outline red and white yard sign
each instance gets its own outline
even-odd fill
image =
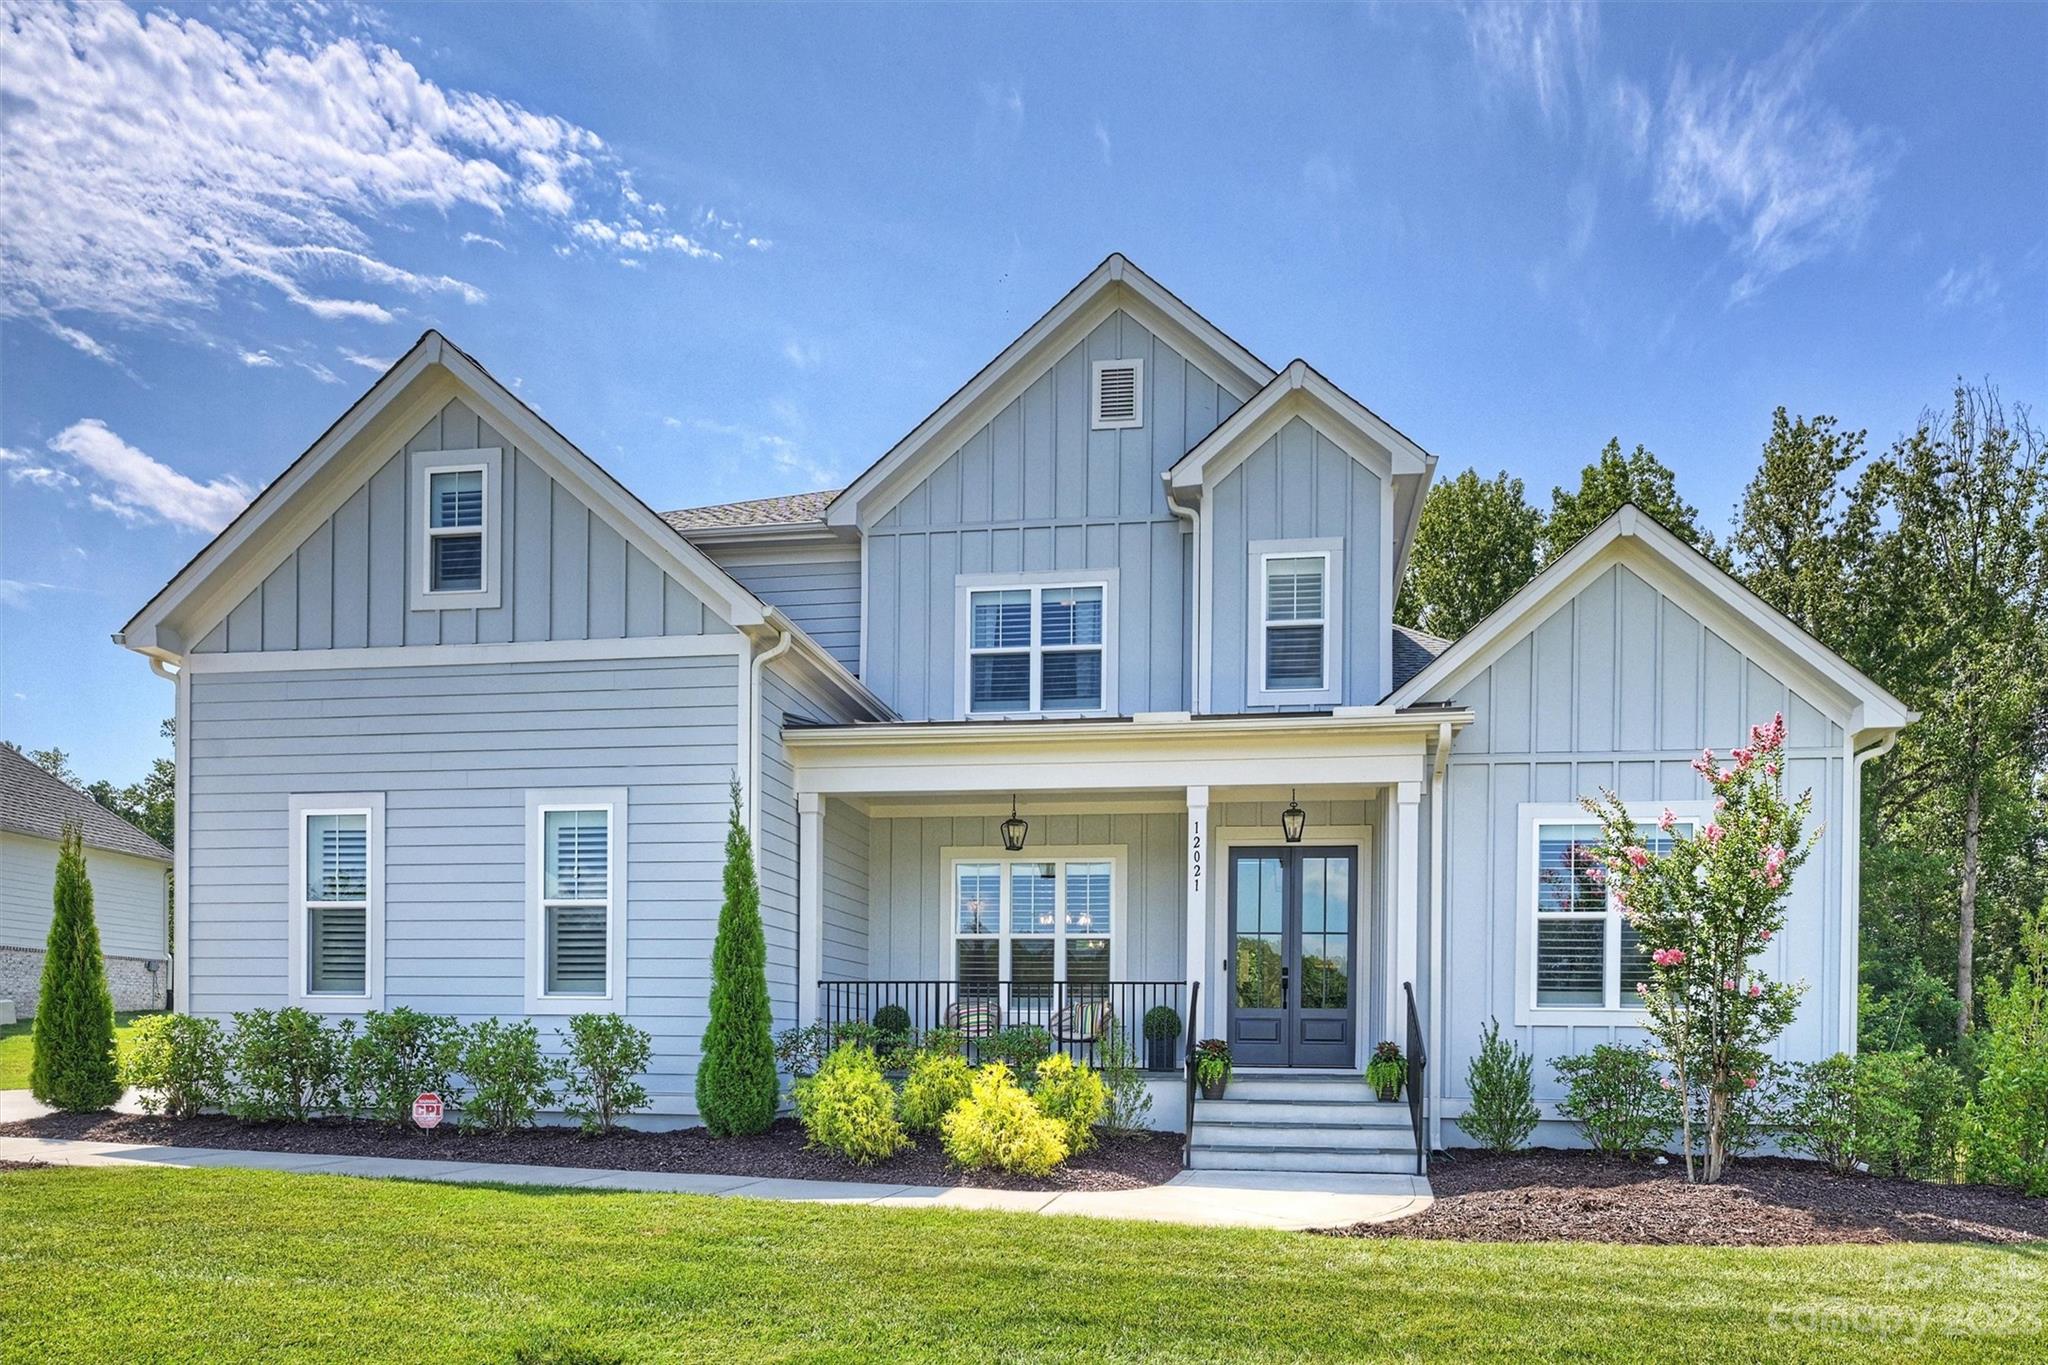
[[[443,1102],[436,1092],[424,1092],[417,1097],[413,1104],[412,1113],[413,1120],[420,1128],[431,1130],[441,1123],[444,1112]]]

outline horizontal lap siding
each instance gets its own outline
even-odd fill
[[[828,559],[808,558],[786,562],[763,562],[750,555],[745,562],[731,562],[731,552],[721,555],[719,547],[707,547],[706,551],[726,572],[764,601],[782,610],[792,621],[849,670],[859,673],[860,566],[857,548],[849,548],[844,557]]]
[[[608,523],[461,400],[452,400],[383,464],[198,644],[197,653],[249,652],[650,637],[729,632],[729,627]],[[411,587],[420,579],[416,527],[424,514],[408,456],[423,452],[485,448],[505,452],[491,512],[497,527],[499,606],[487,609],[411,611]]]
[[[1444,977],[1447,1038],[1437,1047],[1448,1096],[1465,1099],[1464,1075],[1482,1026],[1493,1016],[1535,1056],[1538,1098],[1561,1096],[1550,1062],[1606,1042],[1641,1042],[1642,1030],[1620,1026],[1515,1026],[1517,916],[1531,913],[1518,899],[1519,806],[1525,803],[1569,803],[1608,787],[1628,801],[1658,803],[1707,799],[1706,786],[1688,765],[1705,745],[1722,754],[1746,740],[1748,728],[1782,710],[1788,722],[1787,791],[1814,791],[1813,825],[1825,827],[1813,858],[1794,880],[1788,927],[1761,960],[1769,974],[1810,986],[1779,1053],[1794,1060],[1822,1056],[1854,1042],[1837,1036],[1843,992],[1856,984],[1841,979],[1843,731],[1819,709],[1635,573],[1616,566],[1539,624],[1472,682],[1431,700],[1454,700],[1473,709],[1475,721],[1457,740],[1447,771]]]
[[[863,679],[908,720],[956,715],[956,577],[962,574],[1116,569],[1117,698],[1121,712],[1186,708],[1187,602],[1186,535],[1166,507],[1160,475],[1240,405],[1227,389],[1125,313],[1118,312],[1101,323],[864,532],[869,597]],[[1145,360],[1144,426],[1128,430],[1092,431],[1088,423],[1092,363],[1121,357]]]
[[[295,793],[375,791],[385,793],[385,1003],[475,1017],[522,1014],[526,858],[525,793],[532,789],[626,787],[629,801],[627,1013],[656,1040],[650,1088],[662,1095],[690,1095],[705,1013],[707,966],[719,906],[729,777],[737,765],[736,659],[689,659],[192,675],[190,733],[181,747],[190,770],[190,1007],[207,1015],[286,1002],[288,797]]]
[[[84,849],[102,952],[113,956],[164,958],[167,950],[167,865],[121,853],[89,847]],[[17,833],[0,834],[0,946],[39,950],[46,946],[52,915],[58,845],[55,841]]]

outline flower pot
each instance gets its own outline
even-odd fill
[[[1168,1071],[1176,1069],[1174,1058],[1174,1044],[1176,1040],[1172,1038],[1147,1038],[1147,1066],[1150,1071]]]
[[[1220,1100],[1224,1095],[1227,1084],[1227,1078],[1210,1081],[1206,1080],[1200,1081],[1200,1089],[1203,1097],[1210,1100]]]
[[[1381,1085],[1376,1088],[1376,1094],[1379,1101],[1384,1102],[1393,1102],[1399,1099],[1402,1087],[1398,1081],[1390,1085]]]

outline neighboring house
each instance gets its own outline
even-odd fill
[[[12,746],[0,745],[0,1002],[10,1002],[16,1016],[34,1015],[53,910],[53,893],[60,834],[71,823],[81,830],[94,896],[94,910],[115,1007],[121,1011],[161,1008],[171,981],[168,946],[172,852],[138,828],[37,765]]]
[[[1466,1063],[1491,1015],[1543,1060],[1639,1035],[1630,986],[1641,959],[1597,889],[1555,875],[1590,834],[1573,801],[1610,784],[1652,820],[1663,803],[1696,820],[1703,794],[1687,760],[1783,710],[1791,727],[1790,781],[1814,787],[1826,833],[1767,966],[1812,983],[1784,1052],[1817,1057],[1855,1042],[1857,810],[1861,766],[1912,718],[1901,704],[1632,508],[1624,508],[1462,641],[1450,645],[1392,625],[1392,606],[1436,459],[1301,360],[1274,370],[1125,260],[1114,255],[845,489],[658,515],[444,338],[431,331],[132,620],[121,640],[177,676],[180,1003],[206,1014],[295,1002],[338,1015],[402,1004],[474,1017],[621,1010],[655,1036],[655,1108],[689,1117],[718,905],[727,782],[738,775],[757,843],[777,1026],[903,1005],[920,1025],[1040,1022],[1085,1051],[1109,1010],[1127,1026],[1162,1003],[1233,1044],[1241,1072],[1229,1099],[1201,1108],[1192,1151],[1201,1165],[1404,1169],[1416,1159],[1406,1108],[1367,1103],[1356,1070],[1378,1039],[1425,1039],[1427,1140],[1457,1143]],[[1154,1119],[1182,1124],[1181,1081],[1161,1075]]]

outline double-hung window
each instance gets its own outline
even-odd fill
[[[1282,705],[1335,701],[1339,694],[1341,547],[1340,541],[1259,541],[1252,546],[1249,588],[1252,629],[1248,661],[1249,699],[1253,704]]]
[[[623,1000],[624,793],[608,792],[530,794],[529,803],[530,882],[533,888],[528,940],[531,961],[528,986],[529,1010],[542,1012],[584,1009]]]
[[[292,963],[289,994],[292,1002],[317,1010],[355,1012],[378,1007],[382,986],[382,801],[381,794],[298,796],[290,799],[292,920],[288,937]]]
[[[1007,981],[1011,1000],[1043,1002],[1054,999],[1056,984],[1065,983],[1069,994],[1107,993],[1115,940],[1116,860],[1089,850],[1088,856],[976,857],[953,860],[951,969],[963,995],[995,996]]]
[[[415,611],[498,606],[498,568],[501,528],[496,524],[502,477],[502,453],[496,449],[415,453],[412,458],[417,499],[415,548],[418,566],[411,603]]]
[[[1110,709],[1110,584],[1104,580],[963,587],[966,646],[963,677],[964,711],[969,717],[1096,713]]]
[[[1636,985],[1648,979],[1652,971],[1647,952],[1614,896],[1599,857],[1604,832],[1596,822],[1560,813],[1556,816],[1539,815],[1528,818],[1525,856],[1532,861],[1524,912],[1528,919],[1525,1007],[1538,1022],[1549,1011],[1610,1011],[1639,1009]],[[1669,851],[1674,839],[1691,837],[1699,822],[1691,815],[1681,817],[1667,833],[1651,819],[1636,824],[1636,840],[1653,855]]]

